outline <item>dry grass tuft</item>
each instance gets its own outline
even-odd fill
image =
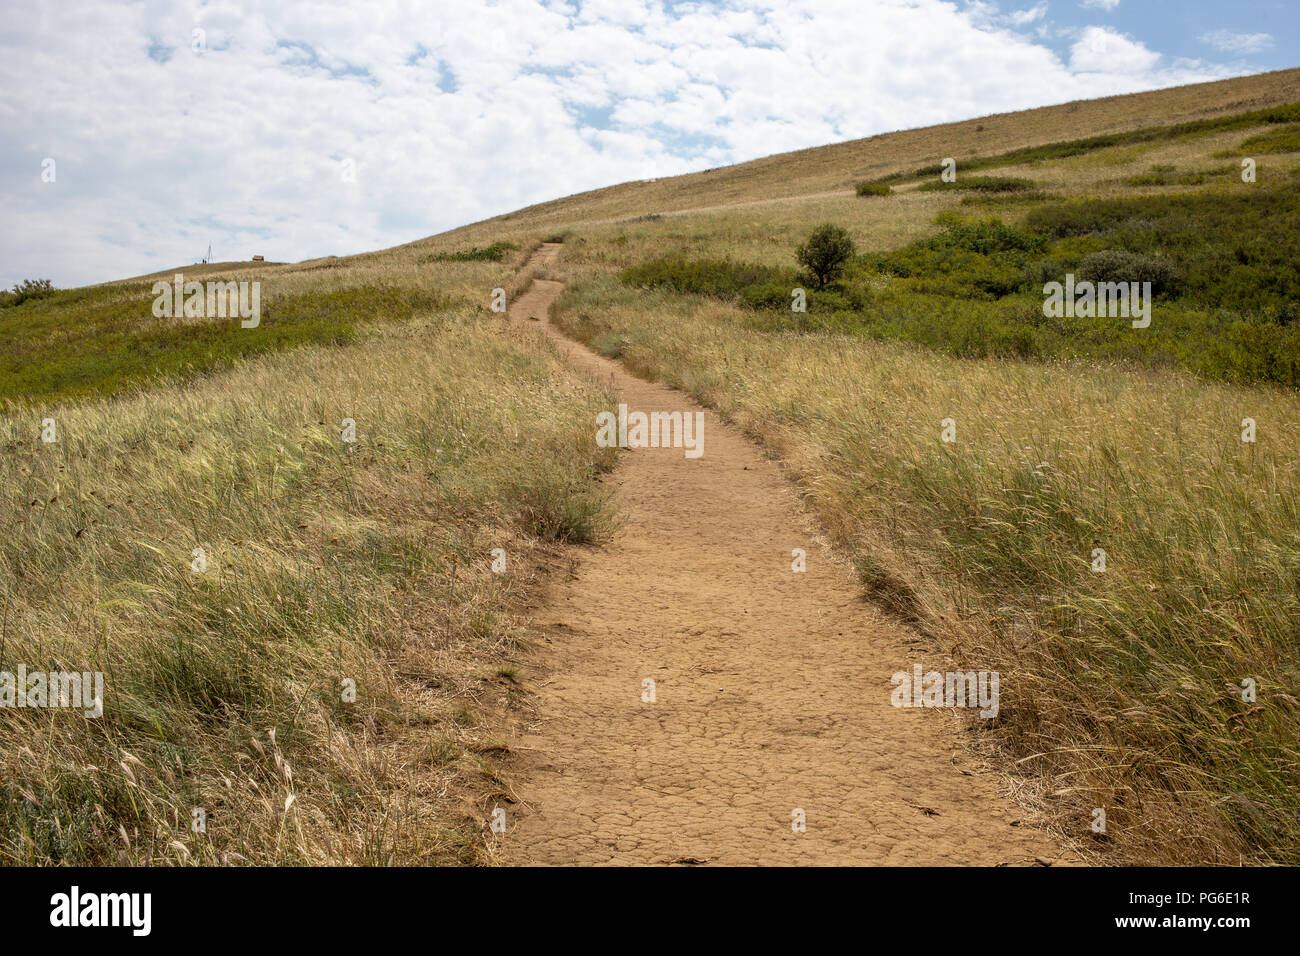
[[[0,861],[25,864],[402,863],[488,860],[490,802],[507,793],[493,736],[519,690],[494,676],[511,668],[522,634],[511,613],[547,540],[588,540],[602,533],[607,511],[591,480],[608,462],[588,439],[595,410],[609,404],[542,350],[461,315],[432,316],[407,327],[382,326],[352,347],[295,350],[202,380],[95,403],[20,409],[0,418],[0,518],[7,532],[0,554],[0,669],[92,670],[105,673],[104,717],[96,721],[69,710],[6,710],[0,720],[0,760],[7,787],[0,813]],[[39,441],[39,421],[57,421],[58,443]],[[507,574],[492,574],[490,550],[506,549]],[[343,418],[356,420],[356,444],[341,439]],[[194,809],[206,811],[206,834],[190,829]],[[356,703],[343,701],[343,681],[356,681]],[[206,552],[206,571],[191,569],[196,547]]]

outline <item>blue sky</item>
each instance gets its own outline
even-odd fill
[[[1024,108],[1296,66],[1297,5],[1273,0],[1228,3],[1122,0],[719,0],[687,3],[658,0],[373,0],[364,4],[318,0],[265,4],[236,0],[6,1],[0,63],[0,287],[28,277],[47,277],[63,287],[192,263],[212,244],[215,258],[293,260],[387,247],[549,198],[632,179],[664,176],[882,132]]]
[[[1145,42],[1147,46],[1171,58],[1201,59],[1224,64],[1242,63],[1251,73],[1297,66],[1295,41],[1300,32],[1300,5],[1291,0],[1246,0],[1212,3],[1201,0],[1095,0],[1091,3],[1077,2],[1047,2],[1045,19],[1059,32],[1049,36],[1047,43],[1063,57],[1068,55],[1069,32],[1095,24],[1106,25]],[[1023,4],[1022,9],[1033,9],[1035,4]]]

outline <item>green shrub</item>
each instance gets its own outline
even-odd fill
[[[681,293],[703,295],[734,302],[755,310],[786,312],[791,311],[792,293],[803,282],[795,270],[723,260],[690,260],[679,256],[645,262],[626,269],[619,278],[624,285],[645,289],[666,289]],[[848,288],[830,287],[807,290],[807,303],[810,311],[821,313],[861,310],[867,303],[866,289],[854,286]]]
[[[1035,189],[1037,184],[1031,179],[1008,176],[982,176],[960,175],[952,183],[938,179],[923,183],[918,189],[926,191],[963,190],[997,193],[1023,192]]]
[[[1073,265],[1056,256],[1035,260],[1026,265],[1022,274],[1022,287],[1034,294],[1039,294],[1046,283],[1062,281],[1064,274],[1070,271]]]
[[[978,220],[966,220],[952,212],[940,214],[937,221],[945,228],[936,236],[922,242],[930,249],[955,247],[986,255],[997,252],[1026,251],[1037,251],[1043,247],[1044,241],[1039,235],[1007,225],[997,218]]]
[[[767,266],[736,263],[729,260],[694,260],[678,257],[669,257],[643,263],[629,268],[622,273],[621,280],[627,285],[644,288],[667,288],[677,292],[706,295],[729,300],[742,300],[756,289],[770,287],[780,289],[782,300],[788,304],[791,290],[797,283],[793,274]]]
[[[1033,230],[1051,239],[1058,239],[1089,234],[1101,230],[1115,219],[1103,207],[1103,203],[1078,199],[1072,199],[1065,202],[1049,205],[1031,211],[1026,218],[1026,225]]]
[[[1174,165],[1158,165],[1152,167],[1150,172],[1131,177],[1125,181],[1128,186],[1202,185],[1207,181],[1229,177],[1239,171],[1237,166],[1223,166],[1200,170],[1196,170],[1179,173]]]
[[[983,299],[998,298],[1012,293],[1023,287],[1029,255],[1042,251],[1046,240],[1036,234],[1009,226],[997,219],[967,220],[952,212],[946,212],[937,219],[944,228],[939,234],[890,253],[867,258],[866,264],[885,274],[912,280],[908,287],[916,291],[947,296]]]
[[[742,288],[739,292],[739,300],[749,308],[782,310],[789,309],[792,301],[792,291],[797,286],[793,277],[788,277],[784,280],[774,279],[764,280]]]
[[[1287,182],[1272,187],[1260,183],[1247,188],[1206,190],[1192,193],[1056,203],[1028,212],[1025,226],[1049,239],[1082,242],[1096,240],[1101,247],[1166,258],[1176,268],[1178,292],[1193,307],[1223,309],[1239,315],[1286,315],[1300,297],[1300,274],[1294,267],[1300,256],[1300,198]]]
[[[1077,272],[1079,279],[1095,282],[1150,282],[1153,294],[1160,294],[1172,290],[1175,279],[1175,268],[1167,258],[1131,252],[1120,249],[1108,249],[1087,255],[1080,262]]]
[[[504,259],[508,253],[516,248],[515,244],[502,241],[481,248],[477,247],[448,253],[439,253],[428,257],[422,261],[429,262],[499,261]]]
[[[54,294],[56,290],[49,279],[26,279],[14,286],[12,292],[0,292],[0,307],[16,306],[26,301],[46,298]]]
[[[1027,357],[1117,360],[1153,367],[1177,365],[1211,378],[1243,383],[1268,382],[1300,387],[1300,275],[1293,265],[1300,257],[1300,197],[1288,183],[1244,189],[1220,188],[1178,195],[1049,202],[1029,211],[1023,226],[1009,226],[996,219],[972,220],[950,209],[937,217],[939,233],[890,252],[864,256],[858,269],[893,277],[848,323],[815,319],[824,330],[910,341],[962,357]],[[1139,338],[1101,317],[1044,317],[1042,287],[1069,274],[1097,282],[1152,282],[1152,292],[1167,300],[1152,328]]]
[[[863,182],[856,185],[856,194],[859,196],[886,196],[892,194],[892,188],[886,184],[867,182]]]
[[[1289,125],[1282,128],[1248,138],[1241,143],[1239,151],[1243,152],[1266,153],[1281,153],[1300,152],[1300,125]]]
[[[813,231],[806,242],[796,252],[796,261],[810,271],[819,289],[842,273],[844,266],[854,254],[854,245],[846,230],[831,224],[824,224]]]
[[[1003,213],[1014,206],[1031,206],[1036,207],[1048,201],[1058,201],[1063,198],[1060,194],[1045,192],[1036,189],[1031,191],[1008,193],[994,193],[975,191],[969,191],[963,194],[960,200],[961,207],[991,207]]]

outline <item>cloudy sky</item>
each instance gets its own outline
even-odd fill
[[[293,260],[387,247],[543,200],[617,182],[692,171],[809,146],[991,113],[1294,66],[1300,7],[1291,0],[986,0],[435,0],[377,0],[330,2],[0,0],[0,288],[26,277],[49,277],[61,288],[195,262],[212,245],[214,259]]]

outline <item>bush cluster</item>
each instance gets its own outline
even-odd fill
[[[15,285],[11,291],[0,291],[0,307],[9,307],[19,305],[26,301],[46,298],[54,294],[56,290],[49,279],[27,279]]]

